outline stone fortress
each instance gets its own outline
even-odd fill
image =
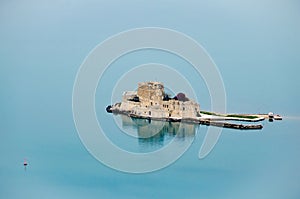
[[[186,97],[184,93],[179,93],[174,97],[172,98],[165,93],[163,84],[159,82],[143,82],[138,84],[138,88],[137,91],[128,91],[124,92],[122,101],[113,105],[109,105],[106,109],[107,112],[114,113],[120,113],[128,116],[132,118],[142,118],[150,120],[163,120],[171,122],[182,122],[216,126],[224,128],[245,129],[261,129],[263,128],[262,124],[241,124],[224,122],[227,121],[254,122],[264,121],[267,117],[269,121],[278,120],[282,120],[281,115],[265,114],[230,114],[202,111],[200,116],[200,107],[198,103]]]
[[[200,108],[199,104],[189,99],[182,93],[177,94],[175,97],[171,98],[165,93],[163,84],[159,82],[143,82],[138,84],[138,88],[137,91],[127,91],[123,93],[123,98],[121,103],[117,103],[109,108],[110,112],[125,113],[134,117],[158,119],[175,119],[175,120],[187,118],[196,118],[200,117]]]

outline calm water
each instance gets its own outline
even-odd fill
[[[209,199],[228,198],[296,199],[300,198],[300,133],[300,107],[298,102],[300,97],[298,76],[300,61],[299,55],[300,50],[299,3],[294,1],[263,1],[239,3],[230,1],[225,4],[212,2],[208,5],[194,2],[185,3],[137,2],[125,3],[120,1],[76,3],[70,1],[58,2],[22,2],[9,1],[0,3],[0,133],[0,198],[165,198],[204,198]],[[204,126],[190,126],[188,133],[181,136],[178,142],[194,139],[191,147],[178,161],[166,168],[156,172],[145,174],[129,174],[116,171],[104,166],[90,155],[81,142],[74,125],[72,114],[72,90],[77,70],[88,52],[109,36],[127,29],[145,26],[157,26],[170,28],[186,33],[203,45],[218,66],[226,88],[228,112],[266,113],[270,111],[283,115],[284,121],[271,123],[264,121],[263,131],[241,131],[224,129],[218,143],[210,154],[202,160],[198,159],[198,153],[208,127]],[[105,107],[111,103],[112,90],[118,80],[123,74],[139,64],[154,62],[169,65],[187,78],[195,90],[202,109],[210,110],[209,94],[203,80],[184,60],[165,52],[146,50],[129,54],[114,62],[100,81],[96,96],[96,109],[98,119],[108,135],[115,143],[128,150],[136,152],[146,152],[159,149],[175,138],[170,129],[176,129],[176,124],[169,124],[155,137],[148,139],[133,139],[123,133],[120,129],[140,135],[151,130],[139,129],[143,123],[123,119],[105,112]],[[155,74],[145,73],[140,76],[161,81]],[[24,157],[29,161],[26,171],[23,166]],[[135,89],[134,84],[127,84],[128,90]],[[172,88],[175,93],[179,91],[180,81],[178,87]],[[121,99],[121,93],[116,95],[116,99]]]

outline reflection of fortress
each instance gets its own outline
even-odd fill
[[[109,109],[113,112],[123,112],[131,114],[133,116],[144,118],[150,118],[167,119],[172,118],[176,119],[189,118],[195,118],[200,117],[200,106],[195,102],[189,99],[182,93],[177,94],[174,98],[170,98],[164,91],[164,87],[162,83],[156,82],[144,82],[138,84],[138,88],[137,91],[130,91],[124,92],[122,102],[114,105]]]
[[[161,142],[163,141],[165,136],[170,136],[172,137],[177,135],[178,138],[191,137],[195,135],[197,125],[188,123],[184,123],[160,121],[141,119],[137,119],[133,118],[123,115],[121,115],[122,119],[122,126],[124,127],[128,126],[132,126],[136,127],[138,135],[140,141],[149,142]]]

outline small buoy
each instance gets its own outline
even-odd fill
[[[28,164],[25,158],[23,165],[26,167]]]

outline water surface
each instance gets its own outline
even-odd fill
[[[295,1],[267,1],[238,2],[232,1],[207,3],[193,1],[183,2],[87,1],[83,2],[63,1],[4,1],[0,3],[0,137],[0,198],[133,198],[204,198],[208,199],[227,198],[298,199],[300,195],[300,158],[299,130],[300,126],[299,81],[300,50],[299,3]],[[198,152],[208,127],[203,125],[195,127],[194,141],[190,149],[177,161],[165,169],[152,173],[136,175],[119,172],[104,166],[91,156],[81,142],[74,125],[72,114],[72,90],[77,70],[86,56],[97,44],[114,34],[132,28],[146,26],[156,26],[174,29],[187,34],[203,45],[218,66],[226,88],[228,112],[255,113],[266,113],[270,111],[280,114],[284,117],[284,121],[271,123],[264,121],[263,131],[241,131],[224,129],[216,146],[206,158],[198,160]],[[186,61],[168,53],[149,50],[130,54],[114,63],[100,82],[96,95],[96,105],[97,117],[115,143],[131,151],[147,152],[158,149],[174,139],[173,135],[162,132],[160,136],[149,140],[134,139],[123,133],[116,124],[112,115],[105,112],[105,107],[111,103],[111,91],[119,77],[134,66],[152,62],[166,64],[177,70],[189,80],[195,89],[202,110],[210,110],[210,98],[205,83]],[[23,158],[27,158],[29,164],[25,172],[23,165]],[[178,140],[179,143],[192,137],[186,136]],[[174,87],[173,92],[181,91]],[[127,90],[134,89],[131,84]]]

